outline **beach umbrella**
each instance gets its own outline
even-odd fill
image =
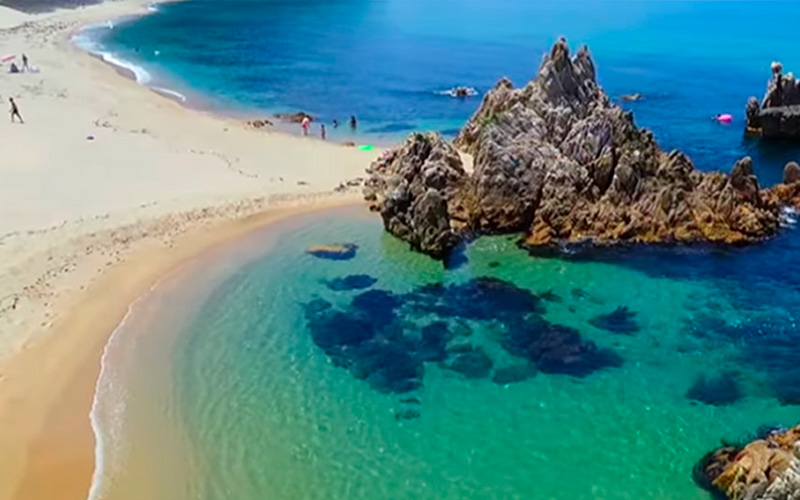
[[[12,54],[10,54],[3,56],[0,60],[1,61],[5,63],[13,60],[17,57],[16,56]]]

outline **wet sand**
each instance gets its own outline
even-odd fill
[[[184,262],[222,245],[231,243],[252,231],[293,215],[354,202],[351,198],[296,207],[278,208],[241,220],[236,220],[192,232],[170,250],[156,249],[139,253],[110,270],[80,297],[72,311],[53,327],[58,333],[11,358],[5,365],[0,393],[0,428],[14,431],[0,433],[0,446],[4,451],[0,463],[4,478],[0,498],[27,499],[53,498],[82,500],[87,497],[95,464],[94,438],[88,417],[100,368],[100,360],[107,339],[126,314],[131,303],[144,294],[162,277],[169,274]]]

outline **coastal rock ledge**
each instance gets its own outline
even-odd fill
[[[795,142],[800,141],[800,83],[792,73],[783,74],[783,67],[781,63],[775,61],[772,65],[772,77],[768,83],[766,92],[761,102],[753,96],[749,99],[746,107],[747,129],[748,135],[758,136],[768,140],[783,140]]]
[[[524,233],[526,245],[537,246],[590,241],[597,244],[707,241],[732,244],[755,241],[772,235],[778,230],[781,199],[774,192],[761,189],[747,157],[735,163],[730,174],[697,171],[689,158],[680,151],[663,152],[650,132],[636,127],[632,114],[615,105],[597,84],[595,64],[585,46],[572,58],[565,40],[561,39],[545,57],[536,78],[519,90],[504,78],[484,97],[482,104],[451,145],[436,134],[413,134],[403,145],[384,154],[370,166],[363,194],[373,210],[381,213],[386,229],[422,252],[444,259],[466,234]],[[473,155],[473,172],[467,172],[456,148]],[[800,190],[787,188],[780,195],[787,198]]]
[[[725,447],[711,453],[702,459],[695,469],[695,477],[701,485],[731,500],[800,500],[800,426],[784,431],[773,431],[743,447]]]

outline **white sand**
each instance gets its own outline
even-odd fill
[[[61,296],[87,285],[108,262],[120,261],[152,224],[171,239],[195,223],[187,219],[203,218],[201,211],[166,224],[153,222],[162,216],[208,207],[223,207],[232,203],[217,220],[261,210],[277,195],[301,195],[328,192],[343,181],[359,177],[376,153],[278,133],[253,130],[238,122],[187,109],[119,75],[117,71],[70,44],[70,36],[81,26],[146,9],[146,2],[121,0],[101,5],[33,17],[0,8],[0,27],[31,21],[0,32],[0,53],[27,54],[40,74],[0,74],[0,95],[7,110],[9,96],[15,97],[26,125],[10,124],[8,112],[0,122],[3,147],[0,162],[0,360],[40,333],[59,316]],[[109,239],[110,233],[87,239],[88,234],[129,224],[138,225],[126,229],[123,243]]]
[[[310,139],[251,129],[238,122],[189,110],[121,76],[116,70],[73,46],[69,40],[79,27],[147,9],[142,0],[118,0],[101,5],[31,17],[0,7],[0,55],[26,53],[40,74],[0,74],[0,109],[7,110],[9,96],[15,97],[26,124],[11,124],[7,113],[0,118],[0,432],[0,498],[85,498],[93,465],[92,438],[88,415],[102,345],[133,299],[165,272],[197,252],[292,211],[287,206],[311,207],[359,198],[356,192],[334,195],[330,191],[344,181],[360,177],[377,152],[367,152]]]

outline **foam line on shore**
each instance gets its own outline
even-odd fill
[[[91,427],[95,440],[95,448],[94,452],[95,460],[94,468],[87,500],[100,500],[101,496],[106,469],[106,456],[108,449],[106,437],[109,433],[117,444],[125,441],[119,436],[121,428],[124,423],[125,403],[125,393],[112,394],[119,399],[110,403],[114,406],[114,413],[111,430],[104,429],[101,420],[101,397],[108,397],[112,389],[122,390],[122,387],[114,387],[108,359],[110,350],[115,343],[139,304],[152,294],[162,282],[170,277],[171,273],[157,281],[143,294],[130,304],[124,316],[117,327],[110,334],[104,347],[100,362],[100,372],[96,384],[92,404],[89,415]]]
[[[143,67],[123,58],[120,56],[104,49],[102,45],[97,40],[98,34],[95,33],[105,29],[110,30],[114,29],[114,24],[112,20],[105,23],[85,26],[77,34],[72,37],[72,41],[76,46],[85,51],[100,58],[105,62],[132,74],[137,83],[145,85],[152,81],[152,77],[148,71]]]

